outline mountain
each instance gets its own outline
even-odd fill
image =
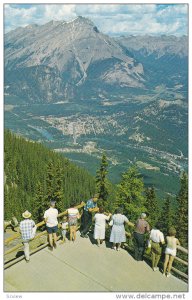
[[[123,48],[127,51],[128,55],[141,62],[142,63],[146,79],[146,87],[153,86],[159,83],[164,84],[169,87],[173,87],[177,85],[182,85],[186,90],[187,88],[188,76],[187,72],[188,66],[188,37],[186,36],[179,37],[173,36],[150,36],[147,35],[143,36],[136,36],[120,37],[116,39]]]
[[[89,20],[83,17],[79,17],[71,22],[57,22],[52,21],[42,26],[34,25],[30,25],[10,32],[5,35],[5,74],[6,92],[20,96],[20,95],[32,102],[51,102],[65,99],[69,97],[73,97],[76,91],[86,84],[94,89],[95,83],[97,87],[105,85],[109,86],[116,85],[123,87],[144,87],[144,76],[142,64],[127,55],[123,48],[113,39],[99,32],[96,26]]]
[[[63,153],[78,164],[87,168],[94,175],[103,152],[105,152],[109,161],[109,177],[116,184],[119,180],[122,172],[126,171],[130,165],[136,164],[144,177],[146,185],[154,185],[159,192],[175,195],[178,191],[180,171],[188,169],[188,42],[187,37],[163,36],[154,37],[150,36],[132,36],[113,38],[103,34],[98,29],[90,20],[79,17],[71,22],[50,22],[44,25],[32,25],[9,32],[5,36],[5,127],[29,139],[41,142],[58,152]]]

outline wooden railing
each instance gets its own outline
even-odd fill
[[[188,258],[187,261],[184,260],[178,257],[178,253],[182,252],[183,253],[188,255],[188,250],[181,246],[177,246],[177,257],[176,255],[175,260],[179,262],[181,264],[188,267]],[[173,271],[180,276],[188,280],[188,274],[185,273],[172,266],[172,271]]]
[[[187,267],[188,267],[188,258],[187,261],[186,261],[180,258],[178,255],[181,252],[187,255],[188,255],[188,250],[181,246],[177,246],[177,255],[174,260]],[[11,260],[5,261],[4,268],[5,269],[11,266],[24,258],[24,254],[23,256],[12,258]],[[4,254],[5,257],[11,253],[16,251],[24,245],[21,242],[13,247],[5,251]],[[181,271],[174,267],[172,267],[172,271],[173,271],[182,278],[183,278],[188,281],[188,274],[185,273]],[[20,237],[20,233],[16,233],[16,234],[8,238],[4,241],[4,244],[7,245],[16,239]],[[43,244],[37,247],[37,248],[30,252],[32,254],[48,246],[48,242],[47,242]],[[31,242],[35,240],[40,239],[42,236],[47,235],[47,231],[45,229],[43,232],[38,233],[35,237]],[[128,250],[133,252],[134,249],[127,244],[125,242],[124,247],[124,248],[128,249]],[[67,214],[67,210],[65,210],[65,211],[59,214],[58,219]],[[45,221],[39,222],[41,223],[36,224],[37,228],[42,227],[45,223]],[[79,205],[75,207],[79,209],[80,209],[84,207],[85,203],[83,202]],[[149,255],[145,255],[145,259],[151,260],[151,258]],[[130,238],[131,234],[126,232],[127,237]]]
[[[177,256],[175,257],[175,261],[179,262],[181,265],[188,266],[188,257],[186,261],[182,259],[178,256],[180,253],[181,252],[187,255],[188,255],[188,250],[185,248],[181,246],[177,246]],[[188,276],[187,272],[185,273],[172,266],[172,269],[170,269],[178,275],[180,275],[176,277],[181,277],[181,279],[183,279],[188,280]],[[125,243],[124,245],[124,249],[125,248],[132,252],[134,251],[134,248],[129,246],[129,245]],[[145,259],[146,259],[151,261],[151,257],[150,254],[144,254]],[[127,237],[130,238],[131,234],[126,232]],[[163,270],[163,264],[161,261],[160,264]]]
[[[21,256],[17,258],[16,256],[13,258],[7,261],[5,259],[4,268],[5,269],[20,261],[24,258],[24,255]],[[16,251],[22,247],[23,247],[23,243],[19,242],[18,244],[3,252],[6,259],[6,256]],[[17,239],[21,238],[21,236],[20,232],[17,232],[17,233],[10,237],[4,240],[4,245],[7,246],[12,242]],[[30,243],[36,240],[41,238],[42,236],[47,235],[47,230],[45,230],[41,232],[36,234],[36,236],[30,242]],[[30,254],[32,254],[48,246],[48,242],[47,242],[30,252]],[[38,228],[43,227],[41,226],[45,225],[45,221],[42,221],[36,224],[37,229]],[[59,218],[60,218],[68,213],[66,209],[65,211],[59,214],[58,217]],[[85,203],[83,202],[79,205],[75,207],[79,209],[80,209],[84,207]]]

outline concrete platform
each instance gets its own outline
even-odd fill
[[[120,292],[187,292],[188,286],[186,283],[172,276],[169,278],[163,277],[161,271],[153,272],[150,266],[145,261],[139,262],[135,261],[131,255],[126,250],[116,251],[112,250],[110,244],[104,245],[98,247],[89,239],[78,237],[75,243],[67,241],[61,245],[59,241],[57,247],[53,252],[46,248],[31,256],[31,261],[27,264],[24,260],[5,270],[4,273],[4,292]]]

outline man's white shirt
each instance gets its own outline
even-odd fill
[[[150,238],[153,242],[157,243],[162,242],[163,244],[164,240],[164,236],[163,234],[160,230],[154,229],[152,229],[150,234]]]
[[[45,211],[44,216],[45,219],[47,219],[46,224],[49,227],[53,227],[58,225],[58,219],[57,221],[58,214],[58,210],[55,208],[50,207],[49,209]]]

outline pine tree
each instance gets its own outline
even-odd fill
[[[148,220],[151,226],[152,227],[153,227],[158,219],[159,215],[158,217],[159,208],[158,210],[158,204],[156,196],[154,187],[150,187],[152,188],[146,188],[145,192],[146,200],[145,202],[145,206],[147,210],[148,215]]]
[[[108,169],[107,171],[108,165],[107,158],[105,154],[103,154],[102,157],[100,167],[97,171],[96,174],[96,186],[97,192],[101,201],[101,202],[105,207],[107,202],[109,192],[108,191],[108,183],[107,179]]]
[[[168,233],[169,228],[173,225],[173,214],[174,212],[171,203],[171,198],[168,196],[167,196],[162,207],[161,213],[159,218],[159,222],[161,226],[161,231],[164,233],[165,237]]]
[[[47,186],[47,202],[50,202],[51,200],[55,200],[54,197],[54,184],[55,174],[55,170],[54,165],[52,161],[49,161],[47,168],[46,184]]]
[[[135,166],[129,168],[128,171],[122,174],[122,178],[121,182],[117,186],[118,191],[117,192],[117,197],[116,206],[119,206],[123,208],[125,213],[129,216],[132,221],[137,219],[140,214],[146,210],[145,206],[144,205],[144,195],[143,197],[144,189],[144,185],[143,180],[140,176],[139,172]]]
[[[56,205],[59,210],[62,211],[64,208],[64,200],[63,189],[62,172],[62,168],[61,164],[59,160],[52,162],[51,160],[48,164],[47,173],[47,177],[46,181],[47,185],[47,202],[51,201],[52,200],[56,201]]]
[[[57,207],[60,212],[64,210],[64,196],[63,189],[62,172],[62,167],[60,161],[58,161],[56,165],[55,176],[55,181],[54,185],[53,198],[56,202],[57,203]]]
[[[175,225],[175,226],[177,230],[177,236],[179,239],[182,245],[182,246],[186,247],[188,244],[188,177],[186,173],[184,172],[183,172],[180,179],[180,190],[177,197],[178,208],[177,213],[177,222]]]
[[[36,222],[41,222],[43,219],[44,213],[47,208],[47,200],[45,195],[44,194],[43,188],[41,183],[39,181],[37,184],[35,198],[34,196],[34,201],[32,205],[32,213]]]
[[[50,150],[41,144],[25,140],[24,138],[16,136],[9,131],[5,129],[4,142],[4,154],[5,190],[4,210],[6,219],[15,215],[19,221],[21,220],[23,211],[27,209],[31,211],[35,220],[39,219],[41,221],[45,210],[49,205],[49,200],[54,199],[58,202],[59,210],[67,208],[71,201],[79,199],[81,201],[87,199],[95,192],[95,178],[89,174],[86,170],[80,168],[70,162],[60,154]],[[62,196],[65,191],[65,197]],[[35,202],[37,202],[37,206],[36,208]],[[39,183],[42,187],[38,186]]]

